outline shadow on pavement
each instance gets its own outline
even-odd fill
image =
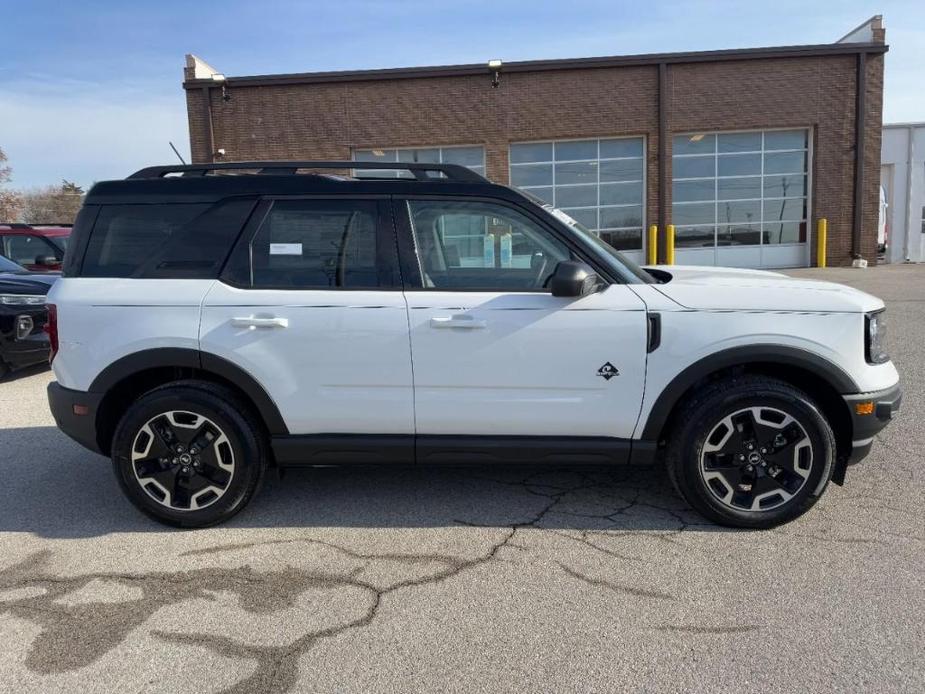
[[[262,490],[245,510],[225,525],[238,528],[301,527],[409,528],[429,527],[534,525],[557,529],[678,530],[694,524],[701,530],[725,530],[702,519],[677,496],[660,467],[555,467],[522,465],[515,467],[416,468],[410,467],[336,467],[287,470],[282,477],[274,469],[269,472]],[[118,532],[176,532],[144,517],[124,497],[117,485],[109,460],[81,448],[51,426],[0,430],[0,532],[28,532],[51,538],[93,537]]]
[[[44,362],[36,365],[26,367],[12,371],[0,379],[0,388],[4,384],[40,374],[49,370],[49,365]]]

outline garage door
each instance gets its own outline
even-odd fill
[[[681,264],[716,265],[742,267],[792,267],[809,265],[809,212],[810,132],[805,129],[717,133],[689,133],[673,137],[672,174],[672,221],[676,229],[676,263]]]

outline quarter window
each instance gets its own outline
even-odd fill
[[[187,204],[183,203],[108,205],[101,207],[90,236],[80,274],[89,277],[110,277],[206,279],[215,278],[255,204],[255,199],[233,198],[214,204]]]
[[[673,138],[673,189],[672,221],[676,229],[676,247],[701,247],[805,243],[807,219],[808,131],[801,130],[679,135]]]
[[[516,210],[498,204],[469,201],[429,201],[413,200],[408,203],[411,222],[425,287],[446,290],[529,291],[543,290],[558,263],[572,257],[569,249],[550,232]]]
[[[642,230],[644,222],[644,138],[616,138],[584,140],[524,143],[512,144],[510,148],[510,179],[512,185],[528,191],[558,208],[620,250],[642,249]]]
[[[438,163],[457,164],[467,167],[484,176],[485,172],[485,157],[484,148],[480,146],[455,146],[451,147],[434,147],[412,148],[355,150],[353,159],[358,162]],[[406,170],[358,169],[353,173],[358,177],[383,177],[414,178],[413,174]]]
[[[252,238],[239,244],[224,276],[236,284],[254,288],[297,289],[374,288],[380,285],[379,247],[377,230],[378,202],[369,200],[288,200],[275,201],[263,222]]]
[[[176,249],[179,259],[191,259],[187,243],[190,229],[194,221],[209,208],[209,204],[131,204],[127,205],[108,205],[101,208],[89,240],[81,271],[81,276],[94,277],[135,277],[169,249]],[[229,234],[238,232],[239,227],[228,230]],[[214,261],[204,260],[207,266],[213,265]],[[222,253],[219,262],[225,257]]]

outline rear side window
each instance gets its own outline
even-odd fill
[[[396,283],[392,273],[395,251],[394,236],[390,243],[384,231],[380,232],[380,204],[374,200],[334,200],[302,199],[275,201],[260,226],[250,239],[242,239],[229,264],[223,278],[235,285],[249,288],[298,289],[352,289],[388,287]]]
[[[101,207],[88,243],[80,274],[85,277],[120,277],[206,279],[216,277],[255,203],[255,199],[235,199],[216,203],[186,203],[109,205]]]

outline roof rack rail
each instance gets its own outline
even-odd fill
[[[51,222],[31,223],[9,222],[0,222],[0,226],[8,227],[12,229],[27,229],[45,227],[72,227],[74,223],[66,222]]]
[[[177,165],[168,165],[147,167],[133,173],[127,179],[140,179],[161,178],[171,174],[179,174],[184,177],[205,176],[211,171],[225,170],[258,169],[260,174],[283,175],[297,174],[299,169],[351,169],[374,170],[406,170],[412,173],[417,180],[424,181],[446,180],[456,182],[487,183],[487,179],[468,168],[457,164],[427,163],[379,162],[340,161],[242,161]]]

